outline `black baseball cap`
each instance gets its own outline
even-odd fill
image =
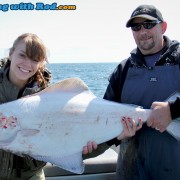
[[[155,6],[151,5],[141,5],[137,7],[133,12],[129,20],[127,21],[126,26],[127,27],[131,27],[132,20],[137,17],[140,17],[145,18],[149,20],[158,20],[162,22],[164,21],[164,20],[161,13]]]

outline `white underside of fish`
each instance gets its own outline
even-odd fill
[[[18,100],[0,105],[0,148],[21,155],[26,154],[38,160],[49,162],[69,171],[77,173],[83,173],[84,167],[82,157],[82,148],[89,141],[94,141],[98,144],[105,142],[119,135],[123,129],[121,122],[121,117],[130,117],[137,121],[140,116],[144,122],[145,122],[150,112],[150,110],[131,105],[122,104],[109,101],[96,97],[88,88],[83,81],[78,78],[69,78],[55,84],[36,94],[19,99]],[[167,131],[172,134],[178,139],[180,139],[180,126],[178,121],[174,121],[169,126]]]

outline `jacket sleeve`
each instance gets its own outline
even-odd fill
[[[118,102],[120,102],[120,99],[122,87],[121,85],[123,84],[121,83],[122,77],[122,71],[125,63],[125,59],[123,62],[118,65],[114,71],[110,76],[109,79],[109,83],[106,90],[103,98],[107,100]]]
[[[124,65],[126,61],[124,60],[123,62],[118,65],[114,71],[110,76],[109,79],[109,83],[107,87],[106,91],[103,98],[107,100],[118,102],[120,102],[121,97],[120,99],[122,87],[121,79],[122,81],[122,73]],[[115,138],[111,140],[106,142],[108,146],[116,145],[117,146],[119,145],[121,141],[117,140],[117,138]]]
[[[180,117],[180,99],[178,96],[175,101],[169,102],[171,115],[172,119],[176,119],[176,118]]]
[[[83,160],[96,157],[100,155],[106,151],[106,150],[110,148],[110,146],[106,143],[101,143],[103,144],[99,144],[97,149],[95,150],[93,150],[93,152],[86,155],[83,155]]]

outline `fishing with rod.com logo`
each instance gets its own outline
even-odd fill
[[[22,2],[18,4],[0,4],[0,11],[6,12],[10,10],[15,11],[20,10],[22,11],[27,10],[31,11],[29,10],[38,10],[36,11],[45,10],[53,10],[51,11],[58,10],[76,10],[76,5],[59,5],[56,3],[48,4],[40,2],[34,3],[36,4],[30,3],[26,3]]]

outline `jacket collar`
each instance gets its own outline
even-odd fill
[[[7,76],[9,69],[10,66],[9,59],[6,58],[6,59],[1,60],[0,62],[3,62],[1,63],[0,72],[0,84],[1,82],[2,86],[6,86],[8,90],[7,89],[6,95],[7,93],[10,94],[6,96],[11,96],[11,94],[13,95],[13,99],[14,97],[16,100],[16,98],[31,94],[35,93],[36,92],[40,91],[40,89],[35,81],[31,81],[31,82],[26,84],[25,88],[22,90],[21,90],[13,84],[8,80],[8,74]],[[12,89],[15,91],[13,93],[10,92],[12,92],[11,88]],[[8,93],[9,91],[10,93]],[[10,99],[12,99],[11,97]]]
[[[165,60],[165,57],[169,56],[170,53],[173,56],[177,56],[177,53],[176,54],[175,51],[177,52],[178,46],[179,48],[179,42],[175,40],[173,41],[172,41],[166,36],[164,36],[164,39],[166,43],[165,47],[161,50],[162,52],[162,53],[160,57],[159,62],[157,64],[160,62],[160,64],[159,65],[164,63],[163,60],[164,58]],[[146,64],[144,59],[144,55],[140,52],[141,51],[137,48],[133,50],[132,49],[130,59],[131,65],[135,66],[140,67],[144,66],[145,68]]]

